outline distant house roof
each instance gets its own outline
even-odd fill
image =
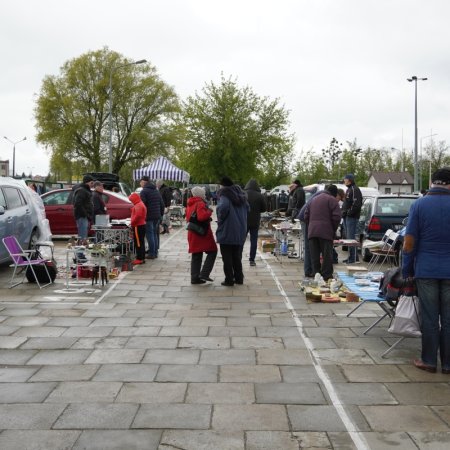
[[[409,184],[413,185],[414,181],[413,177],[407,172],[372,172],[371,174],[377,183],[378,184],[393,184],[397,185],[404,184]]]

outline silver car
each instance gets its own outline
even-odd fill
[[[7,177],[0,177],[0,263],[6,262],[10,259],[9,255],[1,239],[7,236],[15,235],[23,249],[30,249],[38,239],[40,235],[39,223],[41,218],[33,201],[33,194],[27,186],[23,182]]]

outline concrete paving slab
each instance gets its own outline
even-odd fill
[[[176,404],[142,404],[132,424],[132,428],[144,429],[148,428],[155,429],[190,429],[195,430],[204,429],[208,429],[210,426],[212,407],[208,405]]]
[[[302,365],[311,364],[311,358],[307,350],[297,349],[258,349],[256,351],[257,359],[257,363],[262,365],[266,364],[273,365]]]
[[[450,385],[447,383],[419,383],[409,382],[407,383],[387,383],[386,386],[393,394],[400,404],[407,405],[450,405]]]
[[[387,449],[406,450],[417,450],[417,448],[413,441],[407,433],[402,432],[394,433],[364,432],[359,435],[366,442],[370,450],[383,450]],[[349,434],[341,432],[332,432],[328,435],[334,450],[341,450],[356,449],[356,448]]]
[[[138,405],[129,403],[114,404],[106,403],[85,403],[81,404],[70,404],[58,419],[53,426],[54,429],[128,429],[132,422],[138,409]]]
[[[409,434],[417,446],[421,450],[447,450],[449,445],[450,439],[450,432],[410,432]]]
[[[297,382],[297,383],[255,383],[256,403],[285,404],[328,404],[318,383]]]
[[[246,450],[299,450],[299,442],[291,433],[278,431],[248,431],[246,434]]]
[[[52,430],[5,430],[0,435],[0,448],[3,450],[60,450],[70,450],[81,433],[78,431],[72,431],[66,430],[62,431]]]
[[[92,382],[82,381],[80,382],[61,382],[46,399],[46,403],[78,403],[99,402],[112,403],[115,399],[122,386],[122,382]]]
[[[125,383],[116,399],[116,403],[133,403],[137,404],[142,403],[183,403],[187,388],[187,383],[176,383],[172,382],[166,383],[162,382],[154,383],[140,382],[138,383]]]
[[[111,332],[110,337],[117,337],[117,336],[121,337],[140,336],[157,336],[162,328],[160,327],[151,326],[147,327],[115,327],[113,331]]]
[[[393,432],[404,431],[409,432],[426,431],[449,431],[449,427],[429,408],[425,406],[410,406],[398,405],[396,406],[361,406],[360,409],[363,414],[374,431],[387,432]]]
[[[438,406],[432,407],[432,410],[437,413],[442,420],[450,426],[450,405],[449,407],[447,402],[444,406]]]
[[[117,349],[124,348],[128,341],[128,337],[113,337],[109,337],[93,338],[92,337],[84,338],[80,338],[72,345],[72,349]]]
[[[158,445],[160,441],[162,432],[159,430],[89,430],[83,431],[72,450],[125,450],[158,450]]]
[[[43,350],[40,351],[27,361],[27,365],[58,365],[77,364],[81,364],[88,358],[91,353],[91,350]]]
[[[242,364],[247,365],[256,364],[255,350],[233,349],[225,349],[223,350],[202,350],[199,364],[223,365]]]
[[[200,350],[192,349],[151,349],[146,351],[145,355],[141,363],[166,364],[194,364],[198,363],[200,356]]]
[[[180,370],[180,365],[175,364],[173,365],[161,365],[156,376],[156,381],[161,382],[217,382],[218,376],[218,366],[212,365],[188,365],[186,364],[182,366],[182,370]]]
[[[277,382],[281,381],[280,372],[278,366],[262,365],[225,365],[220,367],[219,378],[221,382],[248,382],[252,383]]]
[[[62,336],[65,337],[105,337],[109,335],[113,331],[114,327],[96,327],[92,326],[86,327],[80,327],[77,326],[73,327],[68,327]]]
[[[35,383],[30,383],[23,382],[19,383],[0,383],[0,403],[36,403],[43,402],[56,387],[56,383],[47,382]]]
[[[398,404],[397,400],[390,393],[382,383],[335,383],[334,387],[341,402],[347,405],[377,405],[388,404],[393,405]]]
[[[331,448],[331,446],[327,433],[321,432],[293,432],[292,434],[298,442],[300,449],[327,449]]]
[[[257,337],[231,337],[231,344],[233,348],[242,349],[254,348],[255,349],[267,348],[274,349],[280,349],[284,348],[283,341],[280,337],[275,338]]]
[[[159,450],[170,450],[174,449],[193,450],[244,450],[245,446],[244,441],[244,432],[232,432],[222,431],[222,432],[207,430],[170,430],[163,433]]]
[[[34,326],[24,326],[17,330],[14,334],[14,336],[23,336],[32,338],[33,337],[59,337],[67,330],[63,327]]]
[[[362,382],[405,382],[409,380],[400,369],[396,365],[380,366],[371,364],[369,365],[346,365],[342,366],[343,372],[348,381],[357,383]]]
[[[178,344],[178,348],[184,348],[207,349],[226,349],[230,348],[230,338],[226,337],[208,337],[181,337]]]
[[[0,367],[0,383],[11,382],[24,382],[28,380],[38,369],[38,367],[31,368],[27,367],[20,367],[14,366],[16,367]]]
[[[62,349],[69,349],[76,342],[77,338],[71,337],[64,337],[60,336],[58,337],[52,337],[32,338],[28,339],[26,343],[21,346],[22,349],[36,349],[40,350],[47,349],[45,350]]]
[[[341,365],[350,364],[373,364],[373,361],[364,350],[352,349],[320,349],[316,350],[321,364],[325,365],[330,364],[343,364]]]
[[[51,428],[54,423],[66,407],[66,404],[54,404],[29,403],[25,404],[0,404],[0,429],[5,430],[11,429],[18,430],[47,430]]]
[[[15,349],[17,348],[27,340],[27,338],[26,337],[6,336],[0,336],[0,349]]]
[[[247,327],[243,326],[229,327],[226,326],[222,327],[216,326],[214,327],[210,327],[208,334],[210,336],[230,336],[255,337],[256,333],[255,327]]]
[[[90,380],[97,371],[100,365],[54,365],[44,366],[37,370],[38,366],[32,370],[36,372],[30,379],[31,382],[46,381],[85,381]]]
[[[272,431],[289,431],[289,425],[285,407],[280,405],[215,405],[212,421],[212,428],[216,430],[226,430],[235,431],[239,430]]]
[[[449,382],[450,378],[448,374],[443,374],[439,372],[433,374],[416,368],[410,361],[409,364],[403,364],[397,366],[406,376],[409,380],[416,382]]]
[[[93,381],[112,381],[135,382],[147,382],[154,381],[159,366],[154,364],[131,364],[124,363],[120,364],[102,364],[99,369],[92,378]],[[86,367],[90,367],[92,365],[86,365]]]
[[[138,337],[134,336],[129,339],[126,345],[126,348],[133,349],[147,349],[151,348],[160,349],[175,349],[179,341],[178,337],[142,337]]]
[[[142,359],[146,350],[134,349],[100,349],[98,350],[93,350],[90,355],[86,360],[85,364],[102,364],[125,363],[139,363]]]
[[[178,327],[162,327],[160,331],[159,336],[198,336],[200,337],[208,335],[208,326],[180,326]]]
[[[30,350],[0,349],[0,365],[10,366],[11,365],[24,365],[39,351],[35,350]]]
[[[255,398],[254,387],[252,383],[200,383],[197,382],[189,384],[187,394],[186,403],[211,404],[251,404],[255,402]]]

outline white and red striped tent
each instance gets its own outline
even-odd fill
[[[177,167],[166,158],[162,156],[151,163],[149,166],[133,170],[133,176],[134,180],[139,180],[143,176],[148,176],[152,180],[159,180],[157,179],[172,181],[177,181],[185,183],[189,182],[190,177],[189,173]]]

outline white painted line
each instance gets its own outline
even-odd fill
[[[299,333],[310,355],[314,369],[326,390],[334,407],[358,450],[370,450],[368,443],[345,409],[345,405],[341,402],[332,382],[324,370],[320,363],[320,359],[310,339],[305,335],[302,322],[285,291],[281,283],[269,263],[265,255],[261,253],[261,258],[265,263],[281,294],[284,300],[285,305],[291,314],[296,324]]]

